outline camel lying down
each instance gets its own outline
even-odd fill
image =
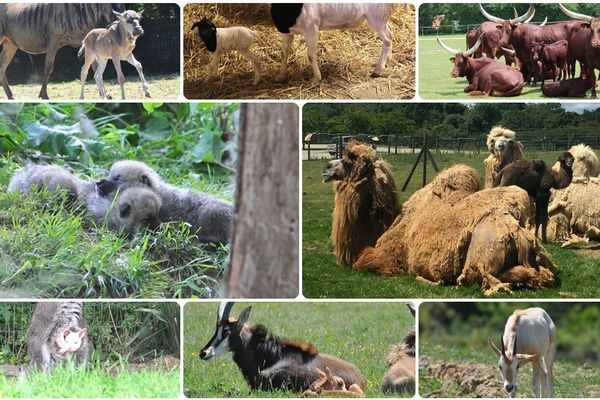
[[[456,165],[443,171],[428,185],[414,194],[403,206],[401,215],[379,239],[374,247],[367,247],[359,255],[352,269],[372,271],[385,276],[410,274],[420,280],[438,284],[456,284],[460,285],[479,284],[486,295],[521,287],[544,288],[552,286],[555,282],[556,267],[545,250],[535,239],[533,233],[525,228],[530,206],[529,197],[525,191],[515,186],[480,190],[481,183],[475,169],[464,165]]]

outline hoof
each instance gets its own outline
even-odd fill
[[[108,100],[112,100],[113,99],[112,95],[111,95],[107,93],[106,95],[106,99]]]
[[[370,77],[373,78],[378,78],[382,76],[381,74],[374,72],[372,73],[371,73]]]
[[[145,93],[145,97],[147,98],[151,98],[151,97],[150,93]]]

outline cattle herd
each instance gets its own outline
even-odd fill
[[[482,22],[478,27],[467,32],[466,37],[467,50],[463,52],[446,46],[438,36],[437,41],[443,49],[453,54],[453,77],[466,77],[470,84],[464,90],[473,95],[496,96],[518,96],[526,84],[536,85],[540,81],[543,95],[549,97],[585,97],[587,90],[591,90],[591,98],[596,98],[596,79],[595,70],[600,69],[600,18],[574,12],[558,3],[560,10],[572,20],[559,22],[547,22],[547,18],[541,25],[530,23],[535,13],[535,6],[531,5],[525,14],[516,16],[512,19],[502,19],[489,14],[480,3],[479,7],[481,12],[488,21]],[[495,61],[504,56],[505,64]],[[579,73],[576,77],[576,67],[579,63]]]

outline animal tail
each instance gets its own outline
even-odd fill
[[[504,97],[519,96],[521,93],[523,86],[524,88],[525,83],[523,82],[517,85],[512,89],[507,92],[501,94],[497,94],[501,97]]]
[[[82,43],[82,44],[77,54],[78,59],[82,59],[85,53],[85,43]]]

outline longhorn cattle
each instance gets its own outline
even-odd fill
[[[576,37],[583,42],[584,46],[583,52],[585,73],[591,87],[591,97],[596,99],[596,79],[595,70],[600,68],[600,18],[574,12],[569,10],[559,3],[560,10],[569,17],[577,20],[581,27],[581,31],[577,33]]]
[[[466,51],[462,52],[456,49],[451,48],[444,44],[438,36],[436,39],[442,48],[454,56],[450,59],[454,66],[451,74],[453,78],[460,77],[466,77],[470,84],[463,90],[471,95],[494,96],[517,96],[521,94],[521,90],[524,85],[523,77],[520,72],[513,68],[489,58],[472,58],[471,56],[476,52],[480,45],[484,35],[482,34],[477,41],[475,45]]]
[[[480,36],[484,34],[483,40],[480,47],[473,56],[475,58],[480,58],[484,52],[487,58],[495,59],[504,56],[506,65],[516,64],[516,59],[513,53],[508,52],[500,48],[499,44],[500,34],[501,32],[496,28],[497,24],[490,22],[483,22],[479,28],[471,30],[467,33],[466,38],[467,48],[473,47]]]
[[[543,42],[534,42],[531,48],[531,52],[533,63],[533,82],[537,84],[537,79],[541,80],[543,84],[545,79],[551,79],[555,82],[557,78],[567,79],[566,63],[568,54],[568,41],[563,39],[551,44],[546,44]]]
[[[585,97],[587,90],[591,89],[590,83],[589,79],[575,78],[573,79],[568,79],[550,83],[548,84],[542,84],[541,90],[545,97]]]

